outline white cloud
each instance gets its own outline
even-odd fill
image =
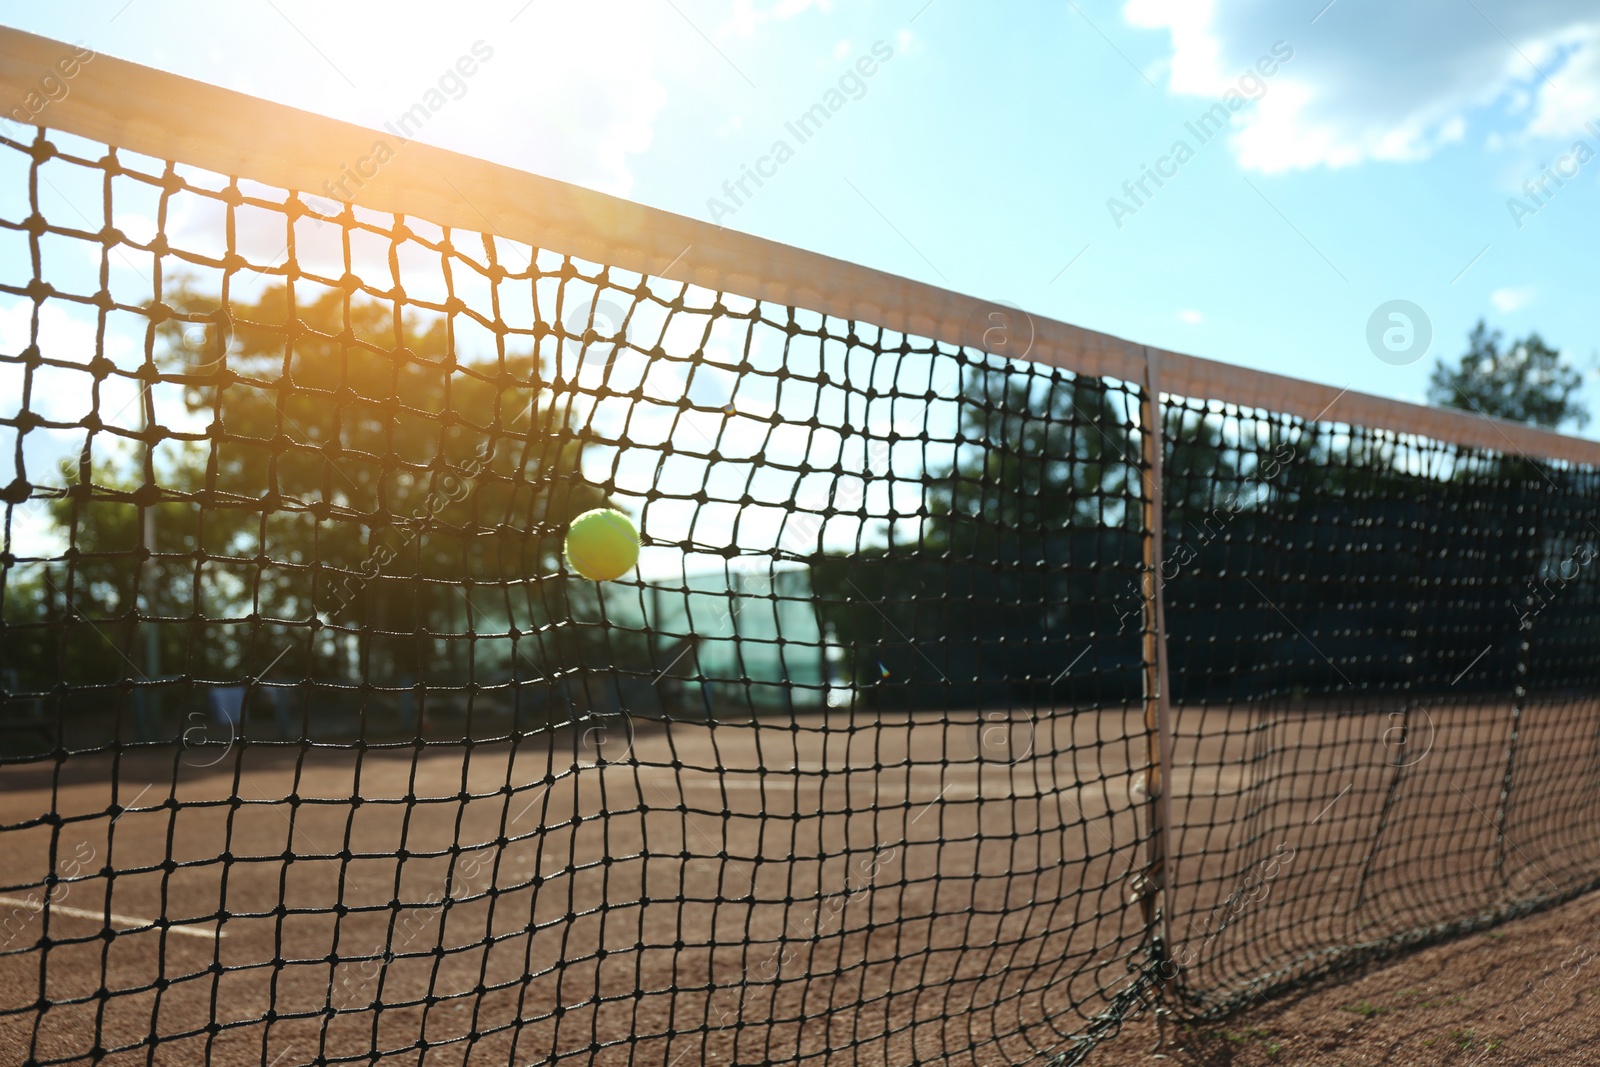
[[[1489,298],[1492,305],[1503,314],[1508,314],[1516,311],[1527,305],[1532,301],[1534,294],[1534,288],[1530,285],[1520,287],[1502,287],[1491,292]]]
[[[1261,0],[1127,0],[1123,15],[1132,26],[1168,32],[1172,49],[1169,91],[1205,98],[1219,97],[1280,40],[1295,54],[1268,80],[1266,94],[1238,114],[1231,141],[1242,167],[1268,173],[1319,166],[1340,167],[1371,161],[1405,162],[1425,159],[1446,145],[1463,140],[1473,124],[1511,126],[1513,138],[1570,136],[1600,115],[1600,11],[1591,0],[1482,0],[1455,8],[1377,0],[1340,0],[1315,22],[1284,19],[1281,7]]]
[[[731,35],[747,38],[753,36],[758,29],[767,23],[786,21],[799,15],[814,7],[826,12],[832,8],[830,0],[771,0],[765,4],[754,0],[735,0],[729,19],[714,35],[719,40]]]
[[[1537,136],[1564,137],[1579,134],[1588,122],[1600,123],[1600,25],[1591,25],[1574,34],[1569,44],[1571,55],[1558,78],[1553,78],[1551,84],[1542,85],[1528,132]]]
[[[1203,320],[1203,314],[1197,310],[1190,309],[1186,309],[1179,312],[1179,319],[1185,323],[1192,325],[1200,324]]]

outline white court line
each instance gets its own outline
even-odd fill
[[[108,921],[114,925],[133,927],[156,927],[157,920],[112,913],[108,915],[104,912],[52,904],[49,910],[54,914],[98,921]],[[214,940],[228,936],[223,931],[198,929],[191,926],[174,924],[166,928],[168,932]],[[45,905],[37,899],[0,896],[0,907],[21,907],[37,912],[42,911]],[[207,920],[194,920],[200,923]]]

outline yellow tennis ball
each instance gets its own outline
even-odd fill
[[[640,548],[639,534],[628,517],[616,509],[602,508],[584,513],[571,523],[565,541],[566,560],[579,574],[596,581],[614,580],[633,568],[638,559]]]

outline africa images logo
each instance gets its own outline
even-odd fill
[[[859,101],[868,93],[868,80],[893,58],[894,48],[881,38],[870,47],[870,55],[863,54],[837,78],[835,86],[828,88],[819,100],[793,120],[785,123],[784,128],[793,140],[783,137],[775,139],[768,152],[757,159],[753,168],[748,164],[742,164],[740,176],[723,181],[721,191],[725,199],[714,196],[707,198],[707,212],[712,222],[720,226],[723,218],[734,214],[749,201],[763,184],[776,176],[780,167],[795,157],[796,151],[819,133],[827,122],[852,100]]]
[[[1564,186],[1578,177],[1580,170],[1598,154],[1595,145],[1600,145],[1600,127],[1592,120],[1584,122],[1584,128],[1594,139],[1594,146],[1586,139],[1575,140],[1569,150],[1557,158],[1553,165],[1542,165],[1540,175],[1523,181],[1522,188],[1525,198],[1514,195],[1508,198],[1506,204],[1511,220],[1520,231],[1525,225],[1525,218],[1538,214]]]
[[[1175,139],[1167,154],[1156,159],[1153,164],[1141,164],[1139,176],[1125,181],[1120,188],[1127,200],[1112,196],[1107,199],[1108,213],[1119,230],[1125,217],[1136,214],[1170,180],[1177,176],[1181,167],[1195,157],[1198,148],[1207,144],[1231,124],[1233,114],[1240,112],[1249,101],[1258,101],[1266,95],[1268,88],[1267,80],[1278,72],[1281,64],[1289,62],[1295,54],[1292,46],[1282,40],[1271,45],[1270,54],[1261,56],[1253,67],[1246,70],[1216,103],[1192,121],[1185,123],[1185,128],[1194,139],[1194,146],[1185,138]]]

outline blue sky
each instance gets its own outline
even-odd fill
[[[1580,0],[1442,0],[1430,3],[1107,0],[989,5],[963,0],[778,0],[386,5],[248,1],[235,4],[113,0],[69,5],[7,5],[0,22],[369,126],[395,120],[480,40],[494,55],[420,134],[424,140],[722,224],[1150,344],[1403,399],[1420,400],[1435,356],[1456,357],[1478,316],[1516,336],[1535,328],[1588,371],[1600,346],[1595,304],[1600,217],[1595,210],[1600,161],[1566,156],[1578,140],[1600,154],[1600,62],[1600,11]],[[1392,298],[1415,301],[1433,322],[1433,351],[1400,367],[1376,359],[1364,339],[1372,310]],[[709,203],[782,140],[794,153],[729,216]],[[846,104],[804,145],[785,129],[845,77]],[[1186,127],[1243,86],[1227,132],[1202,142]],[[1122,187],[1158,165],[1172,176],[1134,202]],[[1523,183],[1560,164],[1577,173],[1527,199]],[[875,47],[891,56],[848,80]],[[1514,220],[1508,197],[1538,209]],[[1171,158],[1180,139],[1194,152],[1179,166]]]

